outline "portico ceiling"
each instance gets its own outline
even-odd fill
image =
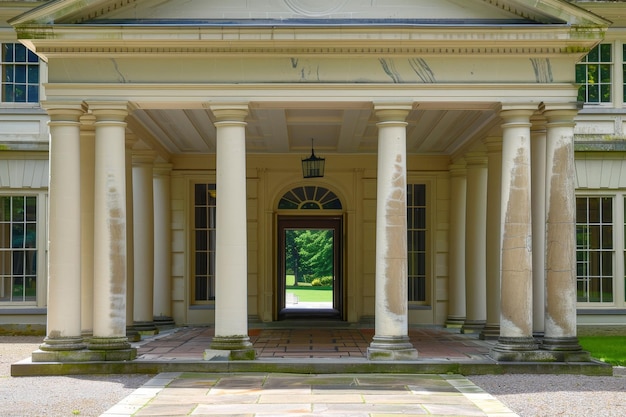
[[[305,154],[310,151],[313,138],[316,152],[344,154],[371,154],[377,151],[377,120],[371,103],[305,103],[284,105],[257,103],[251,103],[246,128],[247,153],[298,153]],[[415,154],[452,155],[483,136],[498,123],[496,109],[424,109],[414,108],[407,117],[407,152]],[[214,117],[209,109],[140,109],[133,112],[129,126],[148,146],[159,148],[171,155],[207,153],[214,153],[216,148],[216,131],[213,124]]]

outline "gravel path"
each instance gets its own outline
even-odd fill
[[[0,337],[0,412],[3,417],[63,417],[68,416],[97,417],[151,379],[153,375],[92,375],[57,377],[10,377],[10,364],[30,356],[42,341],[41,337]],[[521,417],[559,417],[572,416],[601,417],[626,416],[626,373],[623,368],[618,372],[622,376],[604,377],[594,377],[574,375],[489,375],[468,377],[471,381],[497,398]]]
[[[0,414],[4,417],[63,417],[67,416],[92,417],[99,416],[153,377],[153,375],[99,375],[28,377],[10,377],[10,364],[29,357],[32,352],[37,349],[43,337],[0,336]]]

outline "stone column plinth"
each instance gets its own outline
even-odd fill
[[[376,106],[375,110],[378,118],[378,151],[376,241],[376,292],[375,315],[375,334],[367,352],[368,360],[411,360],[417,358],[417,350],[413,347],[408,338],[407,255],[406,158],[406,118],[411,106]]]
[[[457,161],[456,163],[450,166],[450,192],[451,196],[450,209],[449,256],[448,312],[445,325],[447,328],[460,328],[465,321],[466,316],[465,255],[466,209],[466,192],[467,186],[466,167],[464,162]]]
[[[49,207],[48,287],[47,334],[39,351],[33,353],[33,362],[48,361],[68,361],[77,360],[79,354],[73,353],[85,347],[81,331],[81,207],[80,124],[79,120],[85,109],[81,103],[49,103],[42,103],[50,116],[50,133],[51,137],[49,158],[50,179],[48,209]]]
[[[217,138],[216,167],[216,261],[215,269],[216,279],[215,288],[216,292],[215,303],[215,335],[210,345],[210,349],[205,352],[205,359],[224,358],[233,360],[240,359],[255,359],[255,352],[248,337],[247,296],[247,241],[246,188],[246,150],[245,119],[248,113],[248,104],[211,105],[210,108],[216,119],[215,125]]]
[[[465,155],[467,166],[466,228],[465,245],[466,302],[466,317],[460,333],[477,333],[481,332],[486,322],[486,241],[487,207],[487,158],[483,152],[470,152]]]
[[[574,145],[574,118],[577,113],[576,103],[563,105],[545,105],[542,111],[547,120],[546,175],[546,265],[545,286],[546,298],[544,340],[541,347],[550,354],[552,358],[558,361],[590,361],[589,352],[584,352],[578,342],[576,324],[576,255],[575,222]]]

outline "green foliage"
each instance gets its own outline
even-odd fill
[[[286,243],[285,247],[286,267],[286,271],[292,271],[295,276],[295,286],[300,282],[307,282],[311,283],[316,278],[333,275],[334,262],[333,255],[333,230],[329,229],[295,229],[286,231]]]
[[[311,286],[322,286],[322,283],[320,278],[314,278],[311,282]]]
[[[333,277],[331,276],[325,276],[321,278],[321,285],[324,286],[332,286],[333,284]]]
[[[579,337],[579,342],[583,349],[589,352],[593,358],[597,359],[615,366],[626,366],[626,336],[588,336],[584,337]]]

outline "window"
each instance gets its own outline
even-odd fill
[[[37,196],[0,196],[0,302],[36,302],[37,277]]]
[[[612,44],[605,43],[594,47],[580,63],[576,65],[576,82],[580,84],[578,100],[588,104],[594,104],[611,103],[612,99],[611,94],[612,70]]]
[[[193,299],[196,304],[215,300],[215,252],[216,242],[215,238],[216,222],[216,205],[215,184],[196,184],[194,187],[194,244],[195,264],[193,292]]]
[[[427,231],[426,220],[426,186],[423,184],[407,184],[407,229],[408,267],[408,300],[411,302],[426,302],[426,235]]]
[[[23,45],[16,43],[6,43],[1,45],[0,64],[2,71],[2,102],[23,103],[35,103],[39,102],[39,60],[37,56]]]
[[[585,303],[613,303],[613,258],[614,254],[613,233],[613,198],[604,196],[576,197],[576,234],[577,248],[576,252],[577,264],[577,301]]]

